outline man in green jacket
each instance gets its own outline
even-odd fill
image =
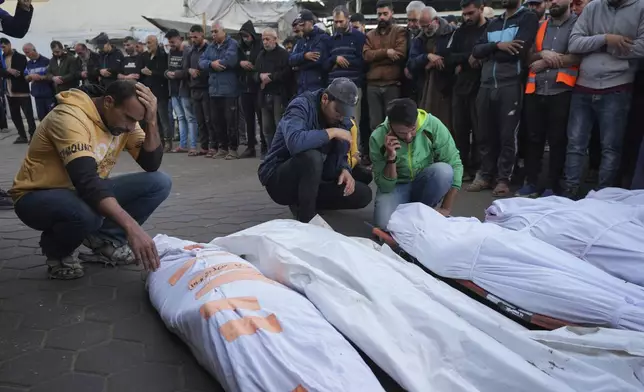
[[[50,45],[52,52],[52,58],[49,64],[46,75],[46,80],[51,80],[54,84],[56,94],[78,87],[79,83],[78,75],[80,75],[80,72],[78,72],[79,60],[66,52],[61,42],[57,41],[52,41]]]
[[[373,164],[373,173],[377,189],[374,220],[377,227],[386,228],[391,215],[401,203],[420,202],[437,209],[442,215],[450,216],[452,206],[462,182],[463,168],[458,150],[452,137],[447,128],[437,118],[417,107],[412,99],[402,98],[391,101],[387,109],[387,118],[372,134],[370,140],[370,157]]]

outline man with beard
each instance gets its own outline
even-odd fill
[[[142,57],[136,52],[136,48],[137,42],[133,37],[126,37],[124,41],[125,57],[124,55],[122,71],[118,76],[119,79],[139,80],[141,77],[141,70],[143,67],[142,61]]]
[[[261,129],[269,149],[271,145],[285,106],[289,99],[288,90],[288,84],[291,80],[291,69],[288,63],[289,54],[287,50],[277,45],[277,34],[275,30],[268,28],[262,34],[263,49],[257,57],[253,77],[255,82],[260,85],[260,91],[259,96],[261,111]],[[261,157],[263,161],[266,155],[262,153]]]
[[[550,11],[550,18],[543,22],[538,30],[532,52],[529,59],[530,71],[525,91],[524,116],[526,122],[527,140],[525,155],[526,183],[514,196],[526,197],[549,196],[560,192],[559,181],[562,175],[565,161],[567,140],[566,135],[571,97],[578,73],[579,56],[568,54],[568,39],[577,19],[570,11],[570,0],[552,0]],[[546,138],[549,144],[549,171],[545,190],[541,193],[537,183],[540,171]]]
[[[46,78],[54,83],[56,94],[74,88],[78,87],[79,83],[78,61],[67,53],[64,49],[63,45],[58,41],[51,41],[50,48],[52,52],[52,58],[49,65]]]
[[[438,118],[451,132],[452,114],[452,104],[451,100],[454,75],[454,67],[445,61],[448,51],[449,42],[455,29],[444,19],[437,16],[436,10],[432,7],[425,7],[421,13],[420,24],[422,31],[413,42],[407,67],[412,74],[416,75],[421,82],[421,86],[418,107]]]
[[[147,51],[142,56],[142,63],[143,67],[141,71],[143,84],[150,88],[157,100],[157,110],[159,130],[164,146],[165,152],[170,152],[172,148],[173,129],[169,125],[169,93],[167,80],[165,77],[165,73],[168,67],[168,57],[163,47],[159,44],[156,36],[151,35],[146,38]]]
[[[140,42],[140,41],[136,43],[136,53],[140,55],[146,52],[146,45],[144,42]]]
[[[99,82],[101,59],[99,55],[91,50],[83,43],[77,43],[74,48],[77,58],[79,62],[78,66],[79,78],[82,85],[99,84]]]
[[[479,118],[479,125],[477,143],[481,160],[481,168],[476,180],[466,189],[471,192],[478,192],[484,189],[491,189],[493,178],[496,174],[497,183],[492,196],[501,197],[510,196],[509,182],[515,165],[517,138],[517,130],[520,122],[523,91],[523,70],[527,54],[532,46],[539,25],[537,16],[532,12],[520,6],[519,0],[502,0],[501,5],[507,10],[504,14],[488,22],[487,29],[473,49],[472,55],[475,59],[482,60],[481,83],[477,98],[477,111]]]
[[[401,78],[403,74],[403,68],[407,54],[407,41],[405,29],[395,25],[393,6],[389,0],[381,0],[377,3],[378,27],[367,34],[363,52],[364,58],[369,67],[367,74],[367,96],[369,107],[369,114],[372,132],[384,121],[387,104],[401,96]],[[368,147],[364,149],[365,155],[369,155]]]
[[[540,22],[543,22],[546,18],[546,11],[549,9],[551,1],[549,0],[527,0],[525,3],[526,6],[536,14]]]
[[[4,78],[9,109],[14,124],[17,130],[19,135],[13,144],[26,144],[31,140],[36,129],[30,92],[30,87],[29,83],[25,78],[25,70],[27,66],[27,58],[22,54],[12,49],[11,43],[7,38],[1,37],[0,42],[2,50],[2,64],[0,64],[0,77]],[[29,140],[25,131],[23,119],[21,112],[23,112],[28,124]]]
[[[420,26],[420,19],[422,10],[426,7],[423,1],[414,0],[410,2],[406,8],[407,18],[406,36],[407,38],[407,51],[406,49],[407,58],[409,58],[413,39],[419,35],[421,31]],[[412,74],[405,64],[404,71],[404,78],[401,80],[402,84],[402,91],[401,95],[412,99],[417,102],[418,100],[417,82],[413,80]]]
[[[455,67],[456,78],[453,90],[452,108],[453,122],[453,133],[456,145],[460,153],[464,169],[463,181],[471,181],[479,166],[476,144],[471,142],[475,140],[478,127],[478,118],[476,110],[476,99],[480,83],[481,69],[481,61],[476,59],[471,55],[473,47],[484,33],[487,26],[487,21],[483,14],[484,7],[482,0],[461,0],[463,23],[454,33],[449,49],[449,54],[446,61]]]
[[[273,201],[281,205],[288,205],[298,221],[309,222],[319,210],[361,209],[370,203],[372,195],[368,185],[356,182],[351,174],[347,157],[351,140],[351,120],[358,98],[358,90],[354,83],[345,78],[337,78],[327,88],[312,92],[305,92],[294,99],[289,105],[279,125],[273,142],[264,162],[259,166],[258,173],[260,181]]]
[[[324,65],[328,57],[328,45],[330,37],[322,30],[315,26],[315,17],[311,11],[307,10],[302,10],[296,19],[302,23],[302,29],[303,37],[298,43],[291,54],[289,60],[290,65],[297,68],[297,93],[300,94],[306,91],[316,91],[326,85],[326,74]]]
[[[262,44],[261,37],[257,34],[255,29],[251,20],[247,20],[241,27],[239,33],[241,38],[240,45],[239,65],[241,69],[240,79],[242,88],[241,103],[246,127],[247,147],[245,151],[241,154],[240,158],[249,158],[257,156],[256,147],[257,142],[256,137],[256,132],[257,120],[261,125],[261,111],[258,105],[258,92],[259,84],[253,79],[257,57],[262,49]],[[263,156],[266,152],[266,141],[263,133],[260,133],[260,152]]]
[[[636,60],[644,58],[644,2],[635,0],[595,0],[588,4],[574,26],[570,37],[568,49],[570,53],[582,55],[579,76],[572,94],[567,132],[568,142],[565,167],[566,195],[573,198],[578,196],[579,185],[594,119],[598,122],[602,157],[599,170],[599,189],[615,185],[620,164],[632,95],[634,80],[638,65]]]
[[[100,50],[101,61],[99,73],[100,73],[100,83],[105,88],[118,79],[118,75],[122,72],[123,60],[123,53],[111,44],[108,35],[102,34],[95,40]]]
[[[359,31],[364,34],[366,34],[366,30],[365,21],[364,15],[360,13],[356,13],[351,15],[350,20],[352,28]]]

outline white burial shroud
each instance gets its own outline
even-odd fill
[[[434,273],[447,278],[469,280],[491,293],[524,309],[577,324],[603,326],[640,331],[644,331],[644,288],[623,281],[575,257],[524,232],[510,230],[491,223],[482,223],[475,218],[445,218],[433,209],[420,203],[400,205],[394,213],[388,225],[389,231],[402,248]]]
[[[418,267],[403,260],[385,247],[381,250],[364,240],[357,241],[322,227],[286,220],[275,220],[217,239],[213,243],[245,258],[271,279],[278,281],[305,295],[329,321],[405,389],[414,392],[441,391],[533,392],[546,391],[640,391],[644,388],[634,375],[634,368],[642,368],[644,350],[620,353],[631,361],[614,361],[605,367],[598,367],[583,360],[585,353],[595,357],[593,345],[575,342],[566,346],[582,353],[576,358],[561,350],[552,348],[560,339],[554,335],[548,345],[533,340],[522,327],[427,274]],[[594,341],[590,334],[586,339]]]
[[[552,196],[538,199],[522,198],[497,199],[486,211],[486,221],[513,230],[522,230],[543,241],[569,253],[625,281],[644,286],[644,226],[643,222],[644,209],[633,205],[590,198],[574,201],[562,197]]]
[[[148,276],[147,286],[151,301],[168,328],[182,339],[188,345],[199,362],[230,392],[297,391],[321,392],[332,391],[383,391],[379,381],[350,343],[328,323],[316,308],[303,296],[284,286],[265,277],[249,263],[213,245],[201,245],[158,234],[154,239],[161,258],[161,268]]]

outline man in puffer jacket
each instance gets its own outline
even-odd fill
[[[326,87],[326,73],[324,69],[324,64],[328,56],[328,43],[330,38],[328,34],[314,25],[315,21],[315,17],[311,11],[307,10],[302,10],[296,20],[301,21],[303,26],[303,38],[299,41],[289,58],[289,63],[298,73],[297,79],[298,95],[306,91],[314,91]]]

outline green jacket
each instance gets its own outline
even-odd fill
[[[459,152],[449,131],[437,118],[418,108],[418,128],[416,136],[410,144],[401,141],[401,147],[397,153],[397,179],[390,179],[384,176],[386,161],[384,142],[386,136],[389,132],[389,120],[387,119],[373,132],[370,138],[370,157],[373,164],[373,175],[379,191],[385,193],[391,192],[397,184],[410,183],[420,171],[434,163],[443,162],[452,166],[454,172],[453,187],[460,190],[462,184],[463,168]]]

